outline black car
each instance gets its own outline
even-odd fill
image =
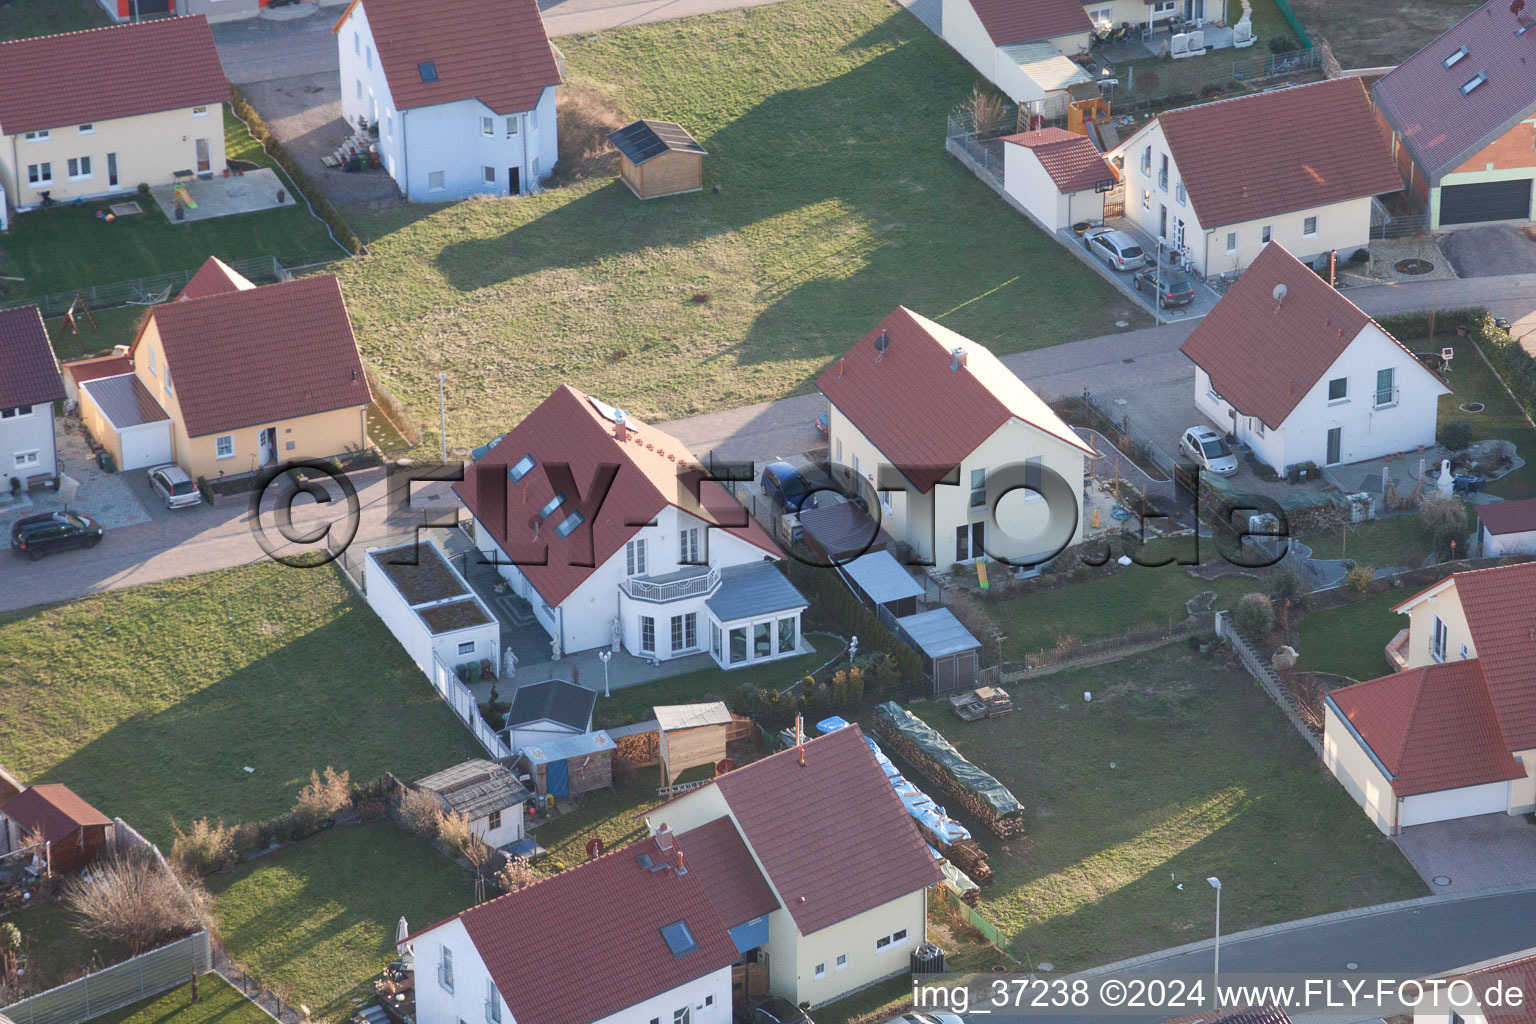
[[[20,519],[13,526],[11,532],[11,545],[14,552],[36,560],[48,554],[72,547],[94,547],[102,538],[104,531],[100,524],[88,516],[67,512],[56,512],[36,515]]]
[[[744,1014],[738,1014],[738,1019],[747,1024],[812,1024],[811,1018],[802,1010],[781,996],[767,996],[753,1001]]]
[[[1194,289],[1192,280],[1186,272],[1180,268],[1167,266],[1158,266],[1149,268],[1137,273],[1133,278],[1133,284],[1137,291],[1149,290],[1157,294],[1159,305],[1163,308],[1185,305],[1194,300]]]

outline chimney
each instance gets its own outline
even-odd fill
[[[804,736],[803,715],[797,714],[795,720],[795,739],[796,745],[799,755],[799,763],[802,768],[806,765],[804,750]]]
[[[964,349],[960,347],[955,347],[951,353],[951,362],[950,367],[951,371],[957,371],[967,365],[967,355]]]
[[[615,414],[613,437],[620,442],[624,442],[628,440],[629,436],[629,431],[625,414],[622,410],[617,410]]]

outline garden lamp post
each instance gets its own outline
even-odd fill
[[[446,437],[446,417],[445,392],[446,372],[440,372],[438,376],[439,380],[440,404],[440,419],[441,463],[446,464],[447,460]]]
[[[605,686],[604,693],[604,697],[611,697],[609,685],[609,670],[608,666],[612,656],[612,652],[608,650],[601,650],[598,655],[604,666]]]
[[[1213,986],[1219,983],[1219,954],[1220,932],[1220,907],[1222,884],[1219,878],[1213,876],[1207,878],[1207,882],[1216,890],[1216,907],[1213,982]]]

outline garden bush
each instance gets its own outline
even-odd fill
[[[1345,579],[1345,586],[1355,593],[1362,596],[1368,593],[1373,577],[1374,570],[1370,566],[1356,565],[1346,572]]]
[[[222,819],[213,821],[205,817],[192,822],[187,831],[183,831],[173,819],[172,827],[176,835],[172,847],[172,859],[186,870],[199,875],[205,875],[222,869],[232,864],[237,854],[235,840],[235,828],[226,827]]]
[[[1461,451],[1468,447],[1472,439],[1472,426],[1469,421],[1462,419],[1454,419],[1443,422],[1439,427],[1437,441],[1444,447],[1452,451]]]
[[[1262,641],[1272,632],[1274,624],[1273,606],[1268,596],[1261,593],[1249,593],[1240,599],[1233,613],[1233,621],[1240,634],[1249,640]]]

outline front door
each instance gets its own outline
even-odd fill
[[[985,521],[979,521],[970,525],[956,528],[956,562],[962,562],[985,557],[984,543],[985,539]]]
[[[517,195],[521,193],[520,182],[520,168],[512,166],[509,170],[509,194],[513,195]]]
[[[199,173],[211,171],[211,165],[209,141],[207,138],[195,139],[196,168]]]
[[[262,429],[259,433],[259,459],[261,466],[270,465],[276,461],[276,435],[275,426]]]
[[[1327,444],[1326,465],[1337,465],[1341,459],[1342,427],[1336,427],[1329,430],[1327,436]]]

